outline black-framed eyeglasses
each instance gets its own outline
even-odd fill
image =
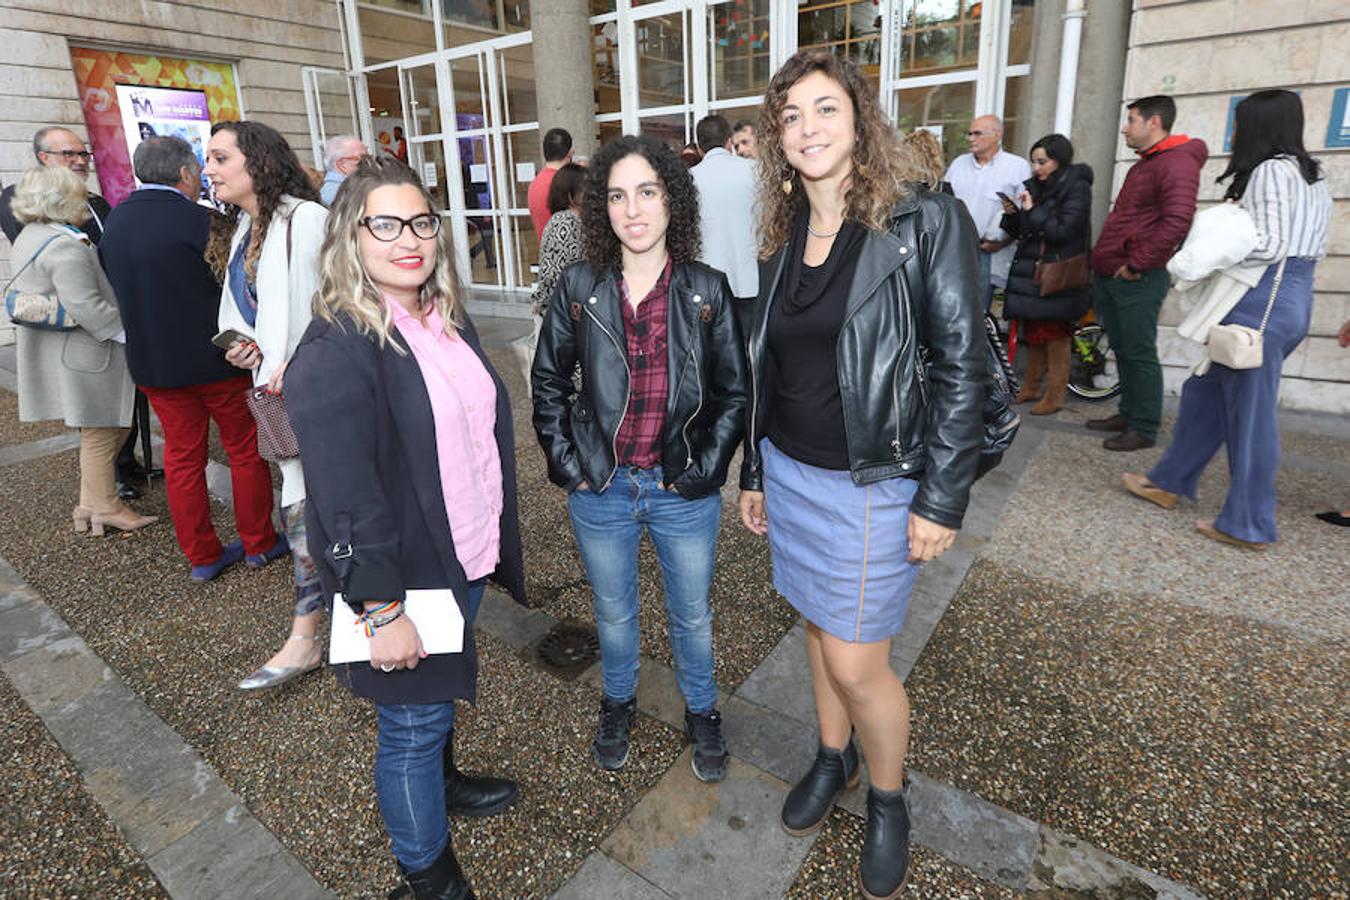
[[[437,236],[441,224],[439,216],[428,213],[424,213],[409,219],[386,215],[363,217],[358,223],[366,228],[374,238],[383,242],[394,242],[402,233],[405,227],[409,228],[418,239],[429,239]]]
[[[86,162],[92,158],[93,154],[86,150],[77,151],[71,150],[44,150],[41,152],[53,155],[58,155],[68,160],[77,158]]]

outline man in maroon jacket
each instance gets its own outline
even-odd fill
[[[1149,96],[1127,104],[1128,115],[1121,133],[1140,158],[1129,171],[1091,255],[1096,315],[1106,332],[1117,361],[1121,385],[1118,415],[1087,421],[1089,429],[1117,433],[1103,442],[1107,449],[1125,452],[1154,446],[1161,419],[1162,374],[1157,352],[1158,315],[1170,284],[1165,265],[1187,235],[1195,212],[1200,171],[1208,156],[1204,141],[1170,133],[1176,114],[1175,102],[1169,96]]]

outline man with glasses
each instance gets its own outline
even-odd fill
[[[325,206],[331,206],[339,187],[348,175],[354,170],[361,159],[369,155],[369,151],[360,138],[353,135],[340,135],[329,139],[325,144],[324,151],[325,176],[320,192],[320,198]]]
[[[92,155],[81,138],[70,130],[60,126],[48,126],[37,131],[33,138],[33,150],[38,163],[43,166],[63,166],[73,171],[83,180],[88,176],[92,160]],[[103,197],[91,191],[88,196],[88,204],[91,216],[81,228],[97,246],[103,232],[103,223],[112,209]],[[12,243],[23,228],[10,210],[15,188],[11,185],[0,194],[0,228]]]
[[[974,118],[965,134],[971,151],[958,157],[949,166],[946,175],[956,197],[965,204],[973,219],[980,239],[980,272],[986,311],[992,302],[994,286],[1005,286],[1014,251],[1012,238],[1001,229],[1002,206],[999,192],[1016,199],[1031,174],[1029,161],[1001,149],[1003,125],[997,116],[985,115]]]

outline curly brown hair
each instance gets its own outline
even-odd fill
[[[910,171],[906,149],[880,107],[876,92],[853,63],[822,49],[804,49],[791,56],[773,76],[767,89],[756,129],[759,154],[760,257],[769,258],[788,241],[793,221],[805,200],[798,173],[788,165],[782,147],[782,114],[789,90],[805,76],[819,71],[844,88],[853,106],[856,139],[845,196],[845,217],[874,230],[886,230],[894,205],[907,194]],[[792,182],[793,190],[784,191],[784,182]]]
[[[639,155],[649,163],[658,175],[665,193],[669,220],[665,238],[667,252],[675,263],[692,262],[698,258],[701,247],[698,192],[691,175],[672,149],[652,137],[625,135],[614,139],[596,154],[588,168],[580,215],[583,233],[583,255],[597,273],[620,267],[622,260],[621,242],[610,223],[608,209],[608,180],[611,169],[619,161],[631,155]]]
[[[250,244],[245,259],[245,268],[250,277],[255,277],[263,240],[284,194],[302,200],[319,201],[319,194],[290,145],[276,129],[257,121],[226,121],[217,123],[210,129],[213,136],[223,130],[232,131],[252,182],[254,192],[258,199],[259,215],[252,223]],[[224,280],[233,236],[240,212],[239,207],[229,206],[223,216],[212,218],[211,231],[205,255],[207,261],[219,279]]]
[[[931,189],[936,191],[945,179],[946,165],[943,150],[937,137],[930,131],[923,128],[916,128],[904,137],[904,145],[910,152],[910,160],[913,166],[915,179],[923,182]]]

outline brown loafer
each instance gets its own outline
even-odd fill
[[[1179,495],[1165,490],[1155,485],[1145,476],[1133,473],[1125,472],[1121,477],[1124,487],[1129,493],[1148,501],[1166,510],[1171,510],[1176,507],[1180,499]]]
[[[1112,451],[1127,452],[1154,447],[1156,443],[1154,439],[1147,438],[1131,430],[1127,430],[1103,441],[1103,447]]]
[[[1222,532],[1215,527],[1212,520],[1197,520],[1194,525],[1199,532],[1216,541],[1255,551],[1263,551],[1270,545],[1266,543],[1247,541]]]
[[[1085,422],[1085,426],[1090,430],[1108,432],[1123,432],[1127,430],[1128,424],[1126,419],[1122,415],[1116,414],[1107,417],[1090,419]]]

